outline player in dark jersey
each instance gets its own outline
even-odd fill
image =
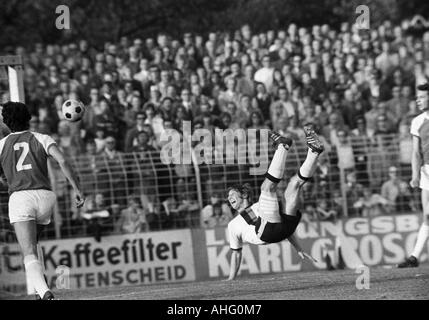
[[[292,140],[284,137],[274,132],[270,132],[270,137],[274,142],[275,152],[264,181],[261,186],[261,193],[257,203],[252,203],[250,189],[245,186],[235,186],[229,189],[228,200],[231,206],[238,214],[228,224],[229,245],[232,251],[229,280],[234,280],[240,268],[243,243],[249,243],[257,245],[263,245],[280,242],[286,239],[293,245],[302,259],[309,259],[315,262],[315,259],[303,251],[294,235],[301,218],[301,213],[298,207],[298,198],[301,188],[314,174],[320,154],[324,151],[324,146],[310,125],[304,128],[306,136],[308,148],[307,158],[301,166],[297,174],[291,178],[284,193],[285,203],[284,212],[280,212],[276,191],[278,184],[283,177],[288,151],[292,144]]]
[[[44,277],[42,264],[39,260],[37,246],[37,225],[48,225],[50,221],[57,198],[51,189],[48,173],[47,161],[50,156],[57,161],[62,171],[73,187],[76,197],[76,204],[78,208],[83,206],[84,200],[76,175],[53,139],[47,135],[29,131],[29,123],[31,116],[25,104],[14,102],[8,102],[3,105],[2,114],[4,122],[12,132],[0,141],[0,164],[8,184],[9,197],[9,219],[14,228],[23,256],[28,285],[32,286],[42,300],[52,300],[54,297],[47,284]]]

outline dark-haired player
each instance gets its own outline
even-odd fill
[[[429,235],[429,84],[427,83],[417,87],[416,103],[418,108],[422,113],[413,119],[410,131],[413,138],[412,165],[412,178],[410,184],[412,188],[421,188],[421,198],[423,210],[423,222],[418,234],[416,243],[411,256],[405,259],[402,263],[398,264],[398,268],[418,267],[419,263],[418,260],[427,242]]]
[[[79,208],[85,203],[75,174],[52,138],[47,135],[29,131],[29,124],[31,116],[25,104],[14,102],[7,102],[2,109],[3,120],[12,132],[0,141],[0,163],[8,184],[8,190],[10,195],[8,208],[10,222],[13,226],[24,258],[24,262],[28,285],[34,288],[40,298],[44,300],[52,300],[54,297],[45,280],[42,265],[38,258],[37,249],[37,225],[46,225],[50,223],[51,218],[56,201],[56,196],[51,190],[47,164],[48,157],[54,158],[73,187],[76,197],[76,204]]]
[[[284,212],[280,212],[276,191],[278,184],[283,177],[288,151],[292,144],[292,140],[281,136],[274,132],[270,132],[270,137],[273,141],[276,149],[264,181],[261,186],[261,192],[258,202],[253,204],[250,187],[246,185],[229,188],[228,200],[233,209],[239,214],[228,224],[229,242],[232,250],[229,280],[234,280],[240,268],[243,242],[258,245],[262,245],[279,242],[288,239],[295,248],[302,259],[307,258],[316,261],[312,257],[303,251],[293,235],[301,219],[301,213],[298,209],[298,198],[300,189],[314,174],[319,156],[325,149],[312,128],[304,127],[309,148],[306,159],[296,175],[292,177],[284,193],[286,203]]]

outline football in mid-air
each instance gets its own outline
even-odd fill
[[[83,116],[85,111],[85,107],[83,103],[79,101],[70,99],[70,100],[65,101],[62,106],[62,111],[64,116],[66,120],[73,122],[76,122],[82,119]]]

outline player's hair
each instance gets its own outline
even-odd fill
[[[248,200],[250,204],[251,202],[252,204],[253,194],[252,188],[251,185],[248,183],[244,183],[246,184],[237,184],[232,186],[228,188],[227,193],[230,194],[228,193],[232,190],[234,190],[240,193],[242,197]]]
[[[424,91],[429,92],[429,83],[425,83],[423,84],[422,84],[418,86],[417,87],[418,90],[420,91]]]
[[[17,102],[13,102],[9,101],[4,104],[2,111],[3,121],[6,125],[12,132],[16,132],[28,130],[30,126],[31,115],[27,107],[24,103]]]

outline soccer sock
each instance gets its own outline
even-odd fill
[[[429,225],[425,224],[423,224],[420,229],[418,235],[416,244],[413,251],[411,255],[417,258],[418,259],[420,255],[423,250],[427,240],[429,236]]]
[[[269,167],[268,171],[266,175],[267,178],[276,183],[281,182],[279,181],[283,178],[286,162],[286,157],[288,152],[284,146],[284,145],[280,144],[275,152],[272,160]]]
[[[43,252],[42,248],[40,244],[37,244],[37,254],[39,262],[41,263],[43,274],[46,274],[46,272],[44,260]]]
[[[306,159],[302,165],[301,165],[298,176],[303,180],[307,180],[312,177],[317,167],[317,162],[319,155],[319,154],[314,152],[309,149],[307,155]]]
[[[29,282],[35,289],[41,298],[42,298],[49,289],[45,281],[42,267],[40,262],[35,255],[29,255],[24,257],[24,262],[26,274],[29,280]]]
[[[37,293],[36,289],[33,284],[30,277],[28,272],[25,273],[26,277],[27,293],[27,295],[36,295]],[[37,245],[37,253],[38,259],[40,262],[42,266],[43,274],[45,273],[43,255],[41,247],[38,243]]]
[[[26,277],[27,293],[27,295],[36,295],[37,293],[37,292],[33,284],[32,283],[28,273],[27,272],[25,273]]]

